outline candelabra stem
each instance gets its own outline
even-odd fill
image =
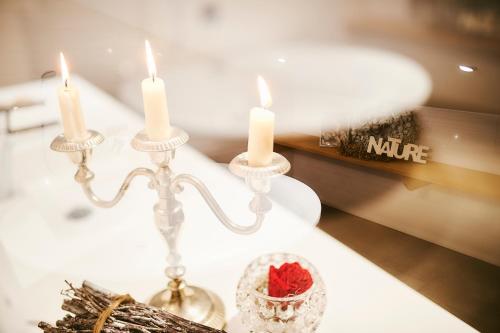
[[[166,241],[168,248],[166,275],[170,280],[166,289],[161,291],[153,296],[149,303],[154,306],[161,308],[181,317],[189,319],[216,328],[223,328],[225,314],[224,307],[220,299],[214,294],[207,290],[197,287],[191,285],[187,285],[183,279],[185,272],[185,268],[181,263],[181,256],[178,251],[177,244],[180,230],[184,220],[184,216],[181,203],[176,198],[173,184],[173,180],[176,178],[166,164],[160,164],[155,176],[156,180],[156,188],[159,199],[154,208],[156,225]]]
[[[159,230],[165,239],[168,247],[167,263],[168,265],[165,271],[167,277],[174,280],[182,278],[185,272],[185,267],[180,264],[181,260],[181,256],[178,250],[177,242],[181,226],[184,221],[184,214],[182,208],[182,204],[175,197],[175,193],[171,190],[171,186],[173,175],[168,166],[160,166],[155,176],[156,180],[156,187],[159,199],[157,204],[154,207],[156,225]]]

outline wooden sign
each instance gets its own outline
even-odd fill
[[[426,146],[413,144],[408,144],[404,145],[401,154],[399,152],[399,147],[402,140],[389,137],[386,142],[380,137],[377,141],[374,136],[370,136],[367,151],[369,153],[371,153],[373,149],[377,155],[382,155],[384,154],[392,158],[408,160],[411,158],[413,162],[424,164],[428,162],[424,159],[428,156],[427,152],[430,148]]]

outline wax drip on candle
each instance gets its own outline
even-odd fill
[[[148,40],[145,40],[146,55],[147,59],[147,64],[148,70],[153,82],[155,81],[156,71],[156,66],[153,55],[151,46]]]
[[[67,88],[68,87],[69,73],[67,65],[65,60],[64,55],[61,51],[60,54],[61,72],[63,82],[65,87]]]

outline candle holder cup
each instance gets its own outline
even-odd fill
[[[219,329],[225,325],[225,311],[221,299],[211,291],[187,284],[183,279],[186,269],[181,262],[181,256],[177,248],[179,233],[184,220],[182,203],[177,200],[176,195],[183,191],[183,184],[190,184],[196,188],[219,221],[231,231],[240,234],[251,234],[260,229],[266,213],[273,207],[267,196],[271,187],[271,178],[288,172],[291,164],[280,154],[274,153],[271,164],[264,167],[253,167],[248,165],[247,153],[243,153],[235,157],[229,165],[230,171],[240,177],[244,178],[250,189],[255,193],[249,205],[250,210],[256,215],[254,223],[249,225],[241,225],[234,222],[228,217],[202,181],[190,174],[174,174],[170,168],[170,163],[175,157],[175,151],[189,140],[189,135],[179,128],[171,127],[169,137],[161,141],[150,140],[144,131],[139,131],[130,143],[135,150],[148,153],[156,169],[136,168],[127,175],[116,195],[111,200],[103,200],[94,193],[91,186],[95,174],[88,168],[88,161],[93,149],[104,140],[104,136],[90,129],[88,139],[80,142],[73,142],[60,135],[55,138],[50,146],[52,150],[72,154],[72,160],[79,166],[74,178],[81,186],[88,199],[97,207],[110,208],[117,204],[125,194],[132,180],[139,175],[149,178],[149,188],[158,192],[158,201],[154,207],[155,222],[158,229],[165,239],[168,247],[167,264],[165,274],[169,280],[167,288],[154,295],[150,300],[150,304],[166,310],[181,317]]]
[[[316,268],[306,259],[296,255],[287,253],[272,253],[260,256],[251,262],[247,267],[238,284],[236,295],[236,305],[240,312],[242,323],[249,332],[262,333],[314,333],[319,325],[326,306],[326,292],[325,285]],[[280,267],[283,263],[299,263],[301,267],[308,270],[313,281],[311,287],[303,293],[281,297],[273,297],[268,295],[269,273],[270,266]]]

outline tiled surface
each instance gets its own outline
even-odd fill
[[[324,206],[319,227],[337,239],[423,295],[482,332],[500,332],[500,267],[495,266],[377,224],[357,217],[333,208]]]

